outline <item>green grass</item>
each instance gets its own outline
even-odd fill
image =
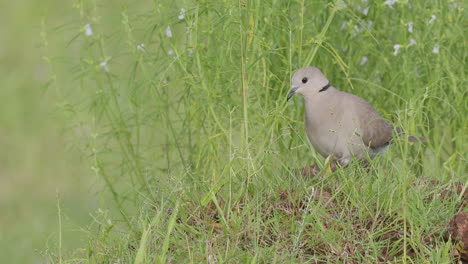
[[[414,263],[446,263],[452,261],[451,244],[443,239],[447,223],[460,208],[462,197],[456,194],[442,200],[438,193],[458,182],[467,183],[466,158],[467,112],[465,69],[466,53],[463,26],[464,9],[443,1],[399,1],[390,8],[380,2],[352,2],[343,7],[338,3],[319,1],[170,1],[110,3],[84,0],[76,2],[73,12],[63,23],[46,23],[42,33],[46,42],[66,49],[59,55],[46,45],[44,51],[54,77],[48,87],[62,95],[57,111],[64,116],[70,131],[79,131],[73,145],[82,150],[94,173],[107,188],[100,210],[93,214],[94,220],[85,230],[88,240],[76,252],[58,249],[47,253],[50,262],[122,263],[219,263],[298,263],[307,262],[374,263],[387,260]],[[336,88],[364,97],[386,118],[396,117],[396,124],[412,135],[420,135],[430,139],[428,144],[396,143],[388,154],[372,161],[370,171],[354,165],[315,177],[303,177],[294,170],[317,162],[324,168],[324,161],[308,143],[303,126],[303,105],[300,98],[286,104],[292,72],[307,65],[319,66]],[[177,18],[182,7],[187,9],[183,20]],[[408,32],[407,24],[414,21],[414,33]],[[86,36],[86,23],[92,28],[93,35]],[[438,17],[433,24],[428,23],[433,13]],[[401,45],[397,55],[393,55],[395,44]],[[371,7],[367,16],[358,10]],[[325,203],[320,194],[330,195]],[[165,35],[169,26],[173,37]],[[411,38],[417,45],[408,46]],[[437,44],[440,53],[432,52]],[[360,66],[364,56],[369,60]]]

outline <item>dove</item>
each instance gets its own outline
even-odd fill
[[[330,157],[343,166],[347,164],[354,158],[359,160],[385,153],[392,139],[393,127],[390,123],[383,119],[368,102],[361,98],[352,94],[340,91],[331,85],[329,81],[317,67],[307,67],[296,71],[292,78],[292,88],[287,97],[288,102],[294,94],[301,94],[305,102],[305,125],[306,133],[314,149],[324,157]],[[416,140],[413,136],[408,141]]]

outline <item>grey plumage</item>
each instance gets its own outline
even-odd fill
[[[292,89],[288,97],[289,100],[295,93],[301,94],[304,98],[305,102],[305,126],[307,135],[315,150],[325,157],[330,156],[342,165],[347,164],[354,157],[360,159],[364,158],[368,153],[371,156],[385,152],[392,137],[393,127],[379,115],[372,106],[363,99],[354,95],[340,91],[330,85],[328,79],[324,76],[320,70],[314,67],[309,67],[298,70],[292,78]]]

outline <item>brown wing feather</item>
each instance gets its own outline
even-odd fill
[[[392,131],[393,127],[379,115],[373,107],[363,99],[356,96],[357,99],[353,99],[356,103],[357,111],[360,117],[360,123],[363,143],[371,148],[377,148],[382,146],[388,143],[392,138]]]
[[[388,143],[392,138],[392,126],[386,121],[382,119],[374,119],[362,122],[361,124],[363,132],[362,139],[364,144],[373,148],[377,148],[382,146]],[[382,117],[377,117],[380,118]]]

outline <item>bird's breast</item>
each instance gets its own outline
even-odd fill
[[[336,149],[337,144],[339,141],[342,133],[341,129],[342,115],[336,111],[332,105],[322,103],[323,107],[313,106],[306,106],[305,125],[307,135],[314,148],[323,156],[327,156],[340,151]]]
[[[343,108],[331,104],[323,103],[319,104],[306,106],[305,123],[306,132],[309,139],[315,150],[325,157],[331,155],[337,159],[345,158],[350,156],[350,150],[356,154],[360,154],[362,146],[362,141],[359,135],[358,123],[357,120],[353,120],[353,115],[348,111],[338,111]]]

